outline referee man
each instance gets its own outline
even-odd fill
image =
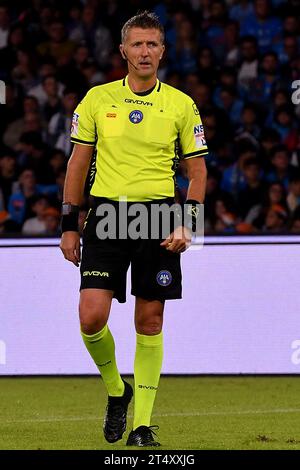
[[[127,409],[133,395],[133,388],[121,378],[116,364],[114,339],[107,324],[113,297],[120,302],[126,302],[126,272],[131,264],[131,292],[135,297],[136,349],[134,363],[134,412],[133,427],[127,440],[127,446],[159,446],[156,432],[157,426],[151,426],[151,415],[159,382],[163,353],[163,338],[162,329],[165,300],[181,298],[181,280],[180,255],[189,245],[205,193],[206,169],[204,157],[208,152],[198,109],[189,96],[157,79],[157,71],[164,52],[164,30],[155,14],[145,11],[129,19],[122,28],[120,51],[128,66],[128,74],[125,79],[91,88],[76,108],[72,121],[71,141],[75,144],[68,166],[64,190],[61,249],[65,258],[80,267],[81,277],[79,313],[82,338],[101,375],[108,394],[108,400],[103,428],[105,439],[112,443],[121,439],[126,429]],[[153,204],[173,205],[175,194],[174,174],[179,157],[185,160],[189,179],[188,193],[185,208],[192,223],[172,225],[169,235],[161,238],[99,238],[96,228],[100,219],[97,208],[110,203],[117,212],[121,209],[120,197],[126,198],[128,205],[139,203],[149,210]],[[87,216],[82,236],[83,246],[81,258],[78,228],[78,214],[88,173],[90,168],[92,205]]]

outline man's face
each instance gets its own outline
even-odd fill
[[[262,65],[265,72],[270,74],[271,73],[275,73],[277,69],[277,61],[274,55],[266,55],[263,60],[263,64]]]
[[[165,48],[161,41],[161,34],[159,30],[155,29],[145,29],[132,27],[128,31],[124,43],[120,47],[121,52],[124,57],[127,56],[128,60],[128,66],[129,72],[138,77],[146,79],[156,74],[157,70]]]
[[[268,1],[266,0],[256,0],[255,5],[255,11],[258,18],[264,19],[268,16],[269,10]]]
[[[0,172],[2,171],[8,173],[14,172],[16,164],[15,158],[9,155],[4,155],[0,160]]]
[[[34,173],[30,170],[24,170],[21,174],[19,178],[19,180],[23,187],[28,188],[30,188],[34,186],[35,184],[35,178]]]
[[[65,33],[64,26],[62,23],[54,23],[50,26],[49,30],[49,34],[52,41],[58,43],[62,41]]]
[[[253,60],[256,58],[257,54],[256,47],[254,43],[249,41],[245,41],[242,45],[241,49],[242,55],[245,60]]]
[[[289,158],[286,152],[284,151],[278,151],[274,156],[272,160],[273,165],[278,169],[280,170],[284,170],[288,167],[289,163]]]

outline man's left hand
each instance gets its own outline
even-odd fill
[[[183,252],[190,246],[191,242],[191,231],[187,228],[182,226],[175,228],[174,232],[171,233],[167,239],[163,241],[163,242],[159,245],[164,247],[169,251],[176,253],[181,253]]]

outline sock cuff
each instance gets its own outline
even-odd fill
[[[107,333],[109,331],[108,326],[109,325],[105,325],[103,329],[96,333],[91,335],[84,334],[81,330],[81,334],[84,340],[91,343],[98,341],[104,337]]]
[[[137,333],[136,332],[136,336],[137,344],[139,344],[145,346],[153,347],[154,346],[161,346],[163,342],[163,335],[162,330],[159,334],[155,335],[144,335]]]

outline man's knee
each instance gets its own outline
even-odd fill
[[[84,294],[80,296],[79,309],[79,314],[81,329],[83,333],[90,334],[94,334],[101,330],[106,324],[108,319],[110,307],[110,299],[99,299],[92,295]]]
[[[150,336],[157,335],[162,331],[162,322],[154,320],[153,321],[149,320],[151,321],[137,322],[136,325],[136,329],[137,333]]]
[[[136,305],[135,320],[135,324],[137,333],[147,335],[156,335],[160,333],[162,329],[163,321],[163,312],[164,304],[157,301],[149,302],[138,300]]]

